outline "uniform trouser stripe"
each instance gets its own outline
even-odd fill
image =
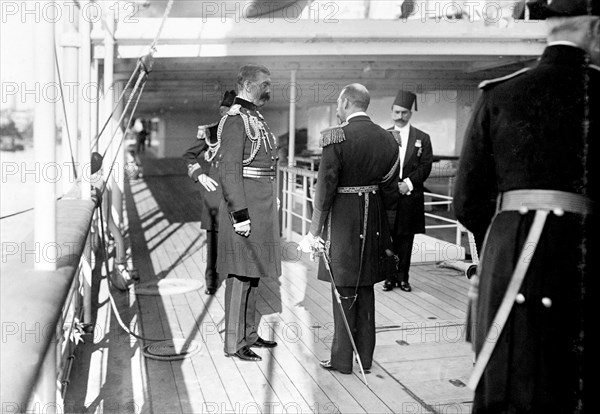
[[[257,336],[255,319],[256,303],[256,290],[257,282],[253,283],[249,280],[244,280],[249,278],[242,278],[231,275],[226,279],[225,300],[225,352],[230,353],[234,353],[245,346],[250,345],[256,341]]]

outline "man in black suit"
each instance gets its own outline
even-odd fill
[[[200,184],[200,191],[203,202],[200,206],[201,228],[206,230],[206,247],[205,290],[206,295],[213,295],[217,290],[219,283],[219,277],[216,268],[218,237],[218,211],[222,195],[219,185],[210,175],[210,163],[206,158],[209,148],[217,144],[217,132],[219,121],[211,124],[198,126],[197,141],[184,153],[183,157],[186,162],[188,170],[188,176],[195,182]],[[228,111],[236,96],[235,90],[225,92],[219,107],[221,118]]]
[[[337,116],[343,123],[322,132],[321,143],[323,150],[319,167],[311,226],[308,235],[299,243],[302,251],[311,251],[311,247],[318,243],[322,234],[331,262],[331,268],[335,282],[332,286],[334,333],[330,360],[321,361],[322,368],[348,374],[352,372],[353,350],[335,295],[337,288],[364,370],[371,367],[375,343],[375,306],[373,285],[383,280],[385,276],[381,269],[382,259],[391,246],[387,211],[391,217],[398,199],[398,146],[390,133],[372,122],[365,112],[370,102],[369,92],[362,84],[351,84],[343,88],[338,99]],[[318,280],[331,281],[327,268],[321,261],[318,271]]]
[[[400,193],[396,218],[392,233],[394,252],[399,256],[398,270],[397,274],[389,274],[382,290],[390,292],[396,284],[402,290],[408,292],[412,290],[409,280],[409,271],[415,233],[425,233],[424,188],[424,183],[431,171],[433,159],[432,145],[429,135],[411,125],[412,108],[417,109],[416,95],[408,91],[400,90],[392,106],[392,118],[394,122],[394,127],[390,128],[400,148],[400,180],[398,188]]]
[[[600,0],[555,0],[551,3],[538,2],[527,12],[532,19],[548,18],[548,44],[536,67],[480,84],[482,94],[475,108],[465,137],[455,187],[454,206],[458,220],[478,238],[484,239],[482,257],[478,266],[479,290],[473,337],[477,359],[470,385],[475,391],[473,411],[477,413],[587,413],[595,411],[597,372],[598,232],[596,208],[598,200],[598,148],[600,104]]]

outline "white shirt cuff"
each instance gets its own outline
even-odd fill
[[[233,224],[234,230],[237,230],[242,227],[246,225],[251,223],[251,221],[249,220],[245,220],[245,221]]]

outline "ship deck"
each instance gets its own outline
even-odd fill
[[[65,400],[66,412],[170,413],[277,413],[281,412],[372,413],[470,412],[473,393],[465,385],[472,366],[472,348],[463,340],[469,282],[460,271],[439,267],[434,263],[414,264],[411,268],[412,292],[383,292],[380,284],[376,285],[376,347],[373,367],[367,375],[368,387],[364,382],[356,364],[351,376],[323,370],[318,361],[329,357],[333,331],[332,303],[329,284],[316,279],[316,264],[290,247],[280,277],[260,280],[257,308],[261,316],[259,335],[279,342],[277,348],[256,350],[264,359],[260,362],[248,362],[225,357],[223,353],[224,286],[213,296],[208,296],[200,289],[178,294],[136,295],[134,288],[125,293],[109,287],[106,278],[94,278],[95,324],[94,335],[84,335],[85,343],[78,347]],[[205,232],[201,230],[197,208],[200,202],[198,191],[174,160],[147,170],[144,178],[126,182],[124,230],[130,264],[139,273],[140,283],[171,279],[202,281],[206,262]],[[200,345],[200,351],[184,359],[164,361],[145,357],[142,350],[151,340],[137,340],[123,331],[110,307],[109,291],[113,296],[123,322],[136,333],[150,339],[180,338],[188,345]],[[100,262],[95,271],[100,273]]]

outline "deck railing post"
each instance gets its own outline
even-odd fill
[[[106,153],[103,162],[103,177],[106,182],[107,194],[103,197],[109,198],[113,189],[112,185],[113,181],[109,176],[111,164],[114,154],[112,150],[112,145],[109,145],[115,127],[113,118],[109,119],[108,118],[112,111],[114,104],[114,93],[113,86],[114,78],[113,74],[114,56],[114,46],[115,42],[113,38],[114,28],[114,14],[111,7],[104,7],[103,11],[106,15],[106,22],[103,42],[104,46],[103,67],[103,89],[104,95],[103,106],[100,119],[101,124],[108,120],[108,125],[99,143],[99,152],[102,154]],[[105,209],[104,213],[107,217],[110,211]]]
[[[91,84],[91,24],[90,19],[84,18],[80,20],[79,30],[81,38],[80,61],[79,65],[80,71],[80,93],[78,97],[81,103],[80,110],[79,128],[81,135],[78,155],[80,166],[79,170],[81,178],[81,198],[87,200],[91,198],[90,178],[91,134],[91,125],[92,99],[91,92],[95,90]],[[80,3],[82,8],[90,2],[85,1]]]
[[[63,173],[62,178],[62,194],[67,193],[75,183],[75,171],[79,174],[80,167],[77,162],[79,157],[78,146],[78,129],[79,93],[80,89],[79,84],[79,54],[80,40],[78,31],[79,29],[79,11],[63,16],[63,32],[61,36],[62,62],[60,69],[62,73],[62,77],[64,95],[63,97],[65,110],[62,133],[62,166]]]
[[[56,178],[44,175],[37,178],[34,187],[34,250],[41,253],[35,259],[34,270],[52,271],[56,270],[56,259],[58,252],[56,241]],[[35,161],[39,164],[39,171],[46,171],[58,175],[61,171],[56,162],[56,136],[55,103],[46,99],[37,99],[34,108],[34,124],[33,128]],[[54,23],[48,19],[42,19],[34,25],[35,34],[34,51],[36,81],[43,86],[55,84],[55,59],[54,55],[55,41]],[[44,5],[53,6],[54,1],[46,1]]]
[[[91,141],[92,133],[91,129],[92,101],[94,98],[89,92],[97,90],[91,86],[91,24],[90,19],[84,18],[80,20],[81,46],[80,54],[81,110],[80,126],[81,136],[81,140],[79,148],[79,156],[81,180],[81,196],[82,200],[91,200]],[[90,325],[92,321],[92,294],[91,243],[92,235],[90,231],[86,239],[86,245],[83,252],[82,269],[83,303],[83,322]],[[81,2],[81,9],[87,5],[89,1]]]
[[[287,205],[288,209],[287,214],[287,228],[286,237],[288,241],[291,240],[292,234],[292,228],[293,194],[296,176],[292,172],[292,168],[295,164],[295,138],[296,110],[297,90],[296,79],[297,69],[293,68],[290,73],[290,84],[288,89],[289,93],[289,122],[288,145],[288,166],[289,170],[287,174],[287,182],[286,184],[288,189],[287,198]]]
[[[116,157],[114,167],[112,174],[112,208],[114,221],[118,228],[122,225],[123,205],[124,182],[126,171],[125,166],[126,162],[125,153],[125,142],[120,141],[125,139],[125,136],[128,125],[115,125],[118,131],[112,144],[113,147],[110,162]],[[127,75],[113,75],[113,90],[119,95],[125,86],[127,79]],[[122,116],[125,102],[121,100],[118,104],[114,115],[117,120]],[[128,109],[128,115],[125,116],[124,121],[128,121],[130,112],[132,109],[131,105]],[[127,93],[125,96],[128,97]]]

